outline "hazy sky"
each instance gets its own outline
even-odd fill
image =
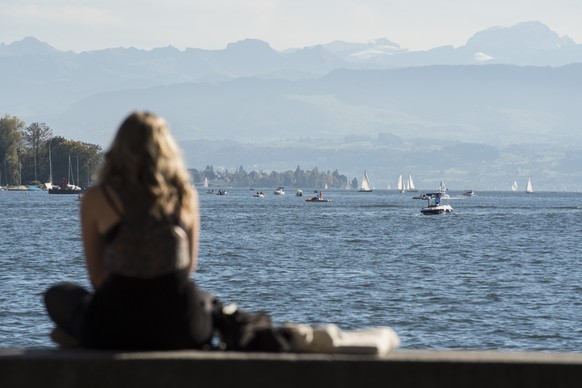
[[[582,42],[582,0],[414,0],[400,1],[378,0],[144,0],[138,1],[116,0],[0,0],[0,42],[8,44],[28,36],[33,36],[61,50],[85,51],[113,47],[134,47],[146,49],[171,45],[180,49],[191,47],[210,49],[223,49],[229,43],[248,38],[255,38],[267,41],[276,51],[292,47],[303,47],[338,40],[353,42],[366,42],[372,39],[385,37],[410,50],[422,50],[444,45],[461,46],[476,32],[492,26],[507,26],[526,21],[540,21],[560,35],[568,35],[578,43]]]

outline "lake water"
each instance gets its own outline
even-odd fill
[[[476,349],[565,351],[582,351],[582,270],[580,255],[582,228],[582,193],[542,193],[478,192],[474,198],[451,193],[452,214],[425,216],[418,211],[426,202],[412,199],[412,195],[379,190],[369,193],[350,191],[326,191],[332,203],[309,203],[289,189],[286,196],[274,196],[272,188],[256,188],[265,191],[267,198],[253,198],[249,189],[229,189],[227,196],[200,194],[202,225],[199,269],[195,277],[199,285],[226,302],[235,302],[244,310],[269,312],[276,323],[291,322],[314,325],[334,323],[344,330],[387,325],[396,331],[405,349]],[[87,285],[80,238],[78,203],[74,195],[49,195],[45,192],[6,192],[0,192],[0,347],[54,347],[47,336],[52,327],[42,304],[42,294],[48,286],[60,281],[74,281]],[[304,190],[307,197],[313,190]]]

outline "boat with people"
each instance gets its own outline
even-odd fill
[[[259,191],[254,194],[253,193],[253,197],[264,198],[267,196],[261,191]]]
[[[297,189],[296,192],[296,196],[299,197],[303,196],[303,191],[301,189]]]
[[[52,180],[52,159],[49,147],[49,175],[49,182],[45,183],[45,186],[48,190],[48,194],[78,194],[84,192],[84,191],[81,187],[74,184],[73,177],[73,172],[72,168],[70,154],[68,161],[68,178],[62,178],[61,182],[57,185],[53,185]],[[78,160],[77,158],[77,181],[79,181],[78,172],[79,174]]]
[[[420,210],[422,214],[427,215],[433,215],[437,214],[450,213],[454,211],[451,205],[441,203],[442,196],[442,192],[436,192],[434,193],[427,193],[426,196],[427,202],[427,206]]]
[[[364,173],[359,191],[360,192],[372,192],[373,190],[368,176],[366,171],[364,171]]]
[[[309,198],[306,199],[306,202],[331,202],[331,199],[329,198],[324,198],[323,196],[323,192],[319,192],[319,194],[313,197]]]
[[[277,195],[285,195],[284,187],[282,186],[277,187],[274,191],[274,194]]]
[[[79,194],[84,192],[84,190],[80,187],[69,183],[68,179],[64,178],[63,178],[59,184],[58,186],[51,185],[51,186],[48,190],[49,195],[50,194]]]
[[[414,199],[418,199],[427,200],[428,198],[427,199],[427,194],[423,193],[420,193],[420,194],[413,197],[411,198]]]
[[[216,195],[227,195],[227,191],[220,189],[216,192]]]

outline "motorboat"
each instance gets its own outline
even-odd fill
[[[285,195],[284,187],[280,186],[278,187],[276,187],[278,188],[274,190],[274,194],[277,195]]]
[[[303,191],[301,189],[297,189],[296,192],[296,196],[301,197],[299,196],[303,196]]]
[[[216,195],[227,195],[227,191],[223,190],[218,190],[216,193]]]
[[[462,194],[465,196],[474,196],[477,194],[472,190],[467,190]]]
[[[254,195],[253,193],[253,197],[264,198],[267,196],[261,191],[262,192],[256,192]]]
[[[431,215],[438,214],[449,213],[453,212],[453,208],[450,205],[441,203],[442,193],[438,192],[434,193],[429,193],[425,194],[427,201],[427,206],[421,209],[421,213],[425,215]]]

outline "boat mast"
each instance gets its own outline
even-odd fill
[[[70,154],[68,157],[68,175],[69,183],[73,185],[74,185],[73,178],[71,162]]]
[[[49,143],[49,183],[51,183],[52,185],[53,180],[52,169],[52,165],[51,148]]]

